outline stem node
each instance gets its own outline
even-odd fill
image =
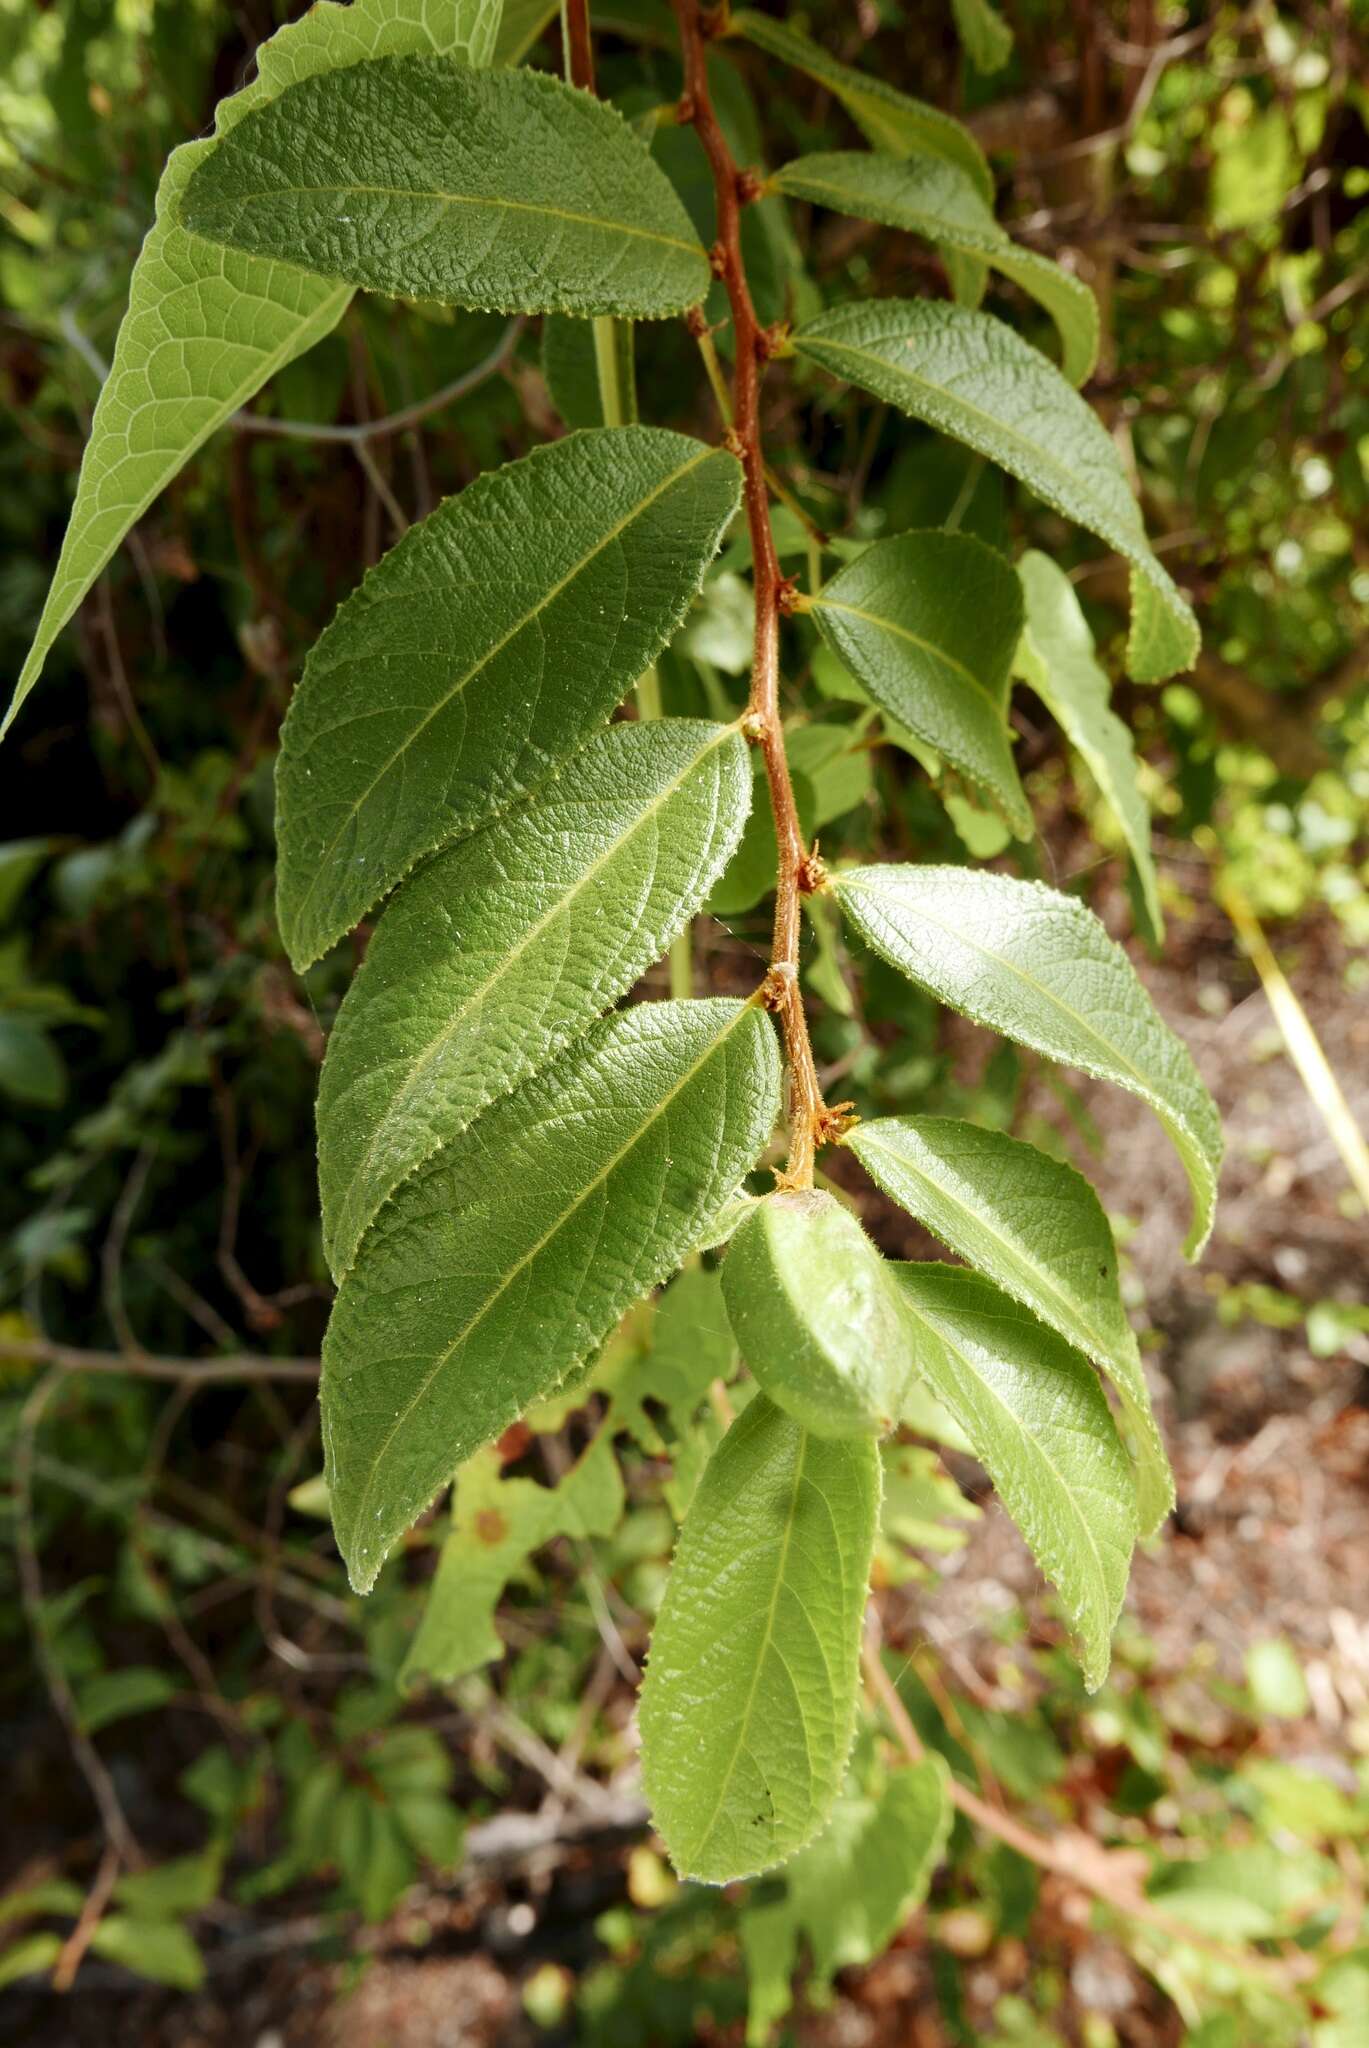
[[[825,862],[821,859],[816,842],[802,857],[798,865],[796,877],[797,885],[801,894],[810,895],[821,892],[827,887],[828,872]]]
[[[773,534],[760,419],[760,365],[788,343],[785,324],[762,329],[750,292],[741,247],[741,175],[712,104],[706,40],[727,26],[727,8],[705,15],[699,0],[674,0],[685,70],[684,91],[693,108],[693,123],[713,174],[718,234],[709,262],[726,287],[735,342],[732,424],[726,444],[738,454],[743,468],[743,492],[751,543],[755,599],[755,630],[747,736],[754,732],[763,752],[777,842],[775,917],[770,969],[760,999],[779,1016],[789,1072],[789,1158],[781,1184],[811,1188],[818,1130],[826,1117],[798,977],[801,918],[800,873],[808,857],[787,761],[779,709],[779,627],[784,585]]]

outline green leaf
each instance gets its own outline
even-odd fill
[[[1310,1696],[1301,1663],[1291,1644],[1283,1637],[1256,1641],[1245,1653],[1246,1675],[1255,1707],[1261,1716],[1284,1719],[1300,1719],[1310,1711]]]
[[[709,895],[705,907],[707,915],[724,921],[744,914],[775,890],[778,859],[778,846],[763,760],[756,758],[753,763],[753,793],[749,814],[740,841],[725,871]],[[802,769],[791,768],[791,779],[800,826],[806,840],[812,836],[816,801],[812,787]]]
[[[988,0],[951,0],[952,13],[957,33],[971,63],[980,73],[991,74],[1003,68],[1011,56],[1013,44],[1012,30]]]
[[[177,1694],[178,1686],[170,1674],[156,1667],[130,1666],[94,1674],[81,1685],[78,1697],[78,1711],[82,1727],[88,1735],[118,1720],[163,1706]]]
[[[493,1619],[507,1584],[553,1536],[612,1536],[626,1504],[612,1441],[626,1431],[653,1457],[672,1458],[672,1477],[665,1488],[678,1521],[718,1429],[705,1402],[710,1379],[730,1375],[737,1356],[715,1273],[689,1269],[673,1281],[650,1320],[650,1351],[612,1345],[579,1390],[529,1414],[534,1427],[560,1427],[562,1402],[582,1406],[591,1393],[609,1393],[609,1410],[592,1441],[555,1488],[507,1477],[495,1448],[480,1449],[458,1472],[450,1529],[415,1638],[400,1671],[400,1686],[407,1688],[424,1676],[444,1684],[505,1655]],[[705,1405],[705,1426],[696,1425],[700,1405]]]
[[[898,1417],[912,1367],[899,1308],[881,1256],[850,1212],[829,1193],[810,1190],[775,1192],[756,1205],[737,1228],[722,1268],[722,1286],[729,1319],[744,1359],[771,1400],[807,1428],[824,1437],[872,1435],[887,1431]]]
[[[86,1894],[81,1888],[64,1879],[46,1879],[0,1895],[0,1927],[32,1917],[55,1915],[78,1917],[85,1902]]]
[[[518,64],[558,13],[558,0],[503,0],[493,61],[502,66]]]
[[[368,1767],[382,1789],[391,1797],[444,1792],[450,1785],[453,1774],[452,1760],[443,1740],[435,1729],[409,1725],[385,1729],[367,1752]]]
[[[502,10],[498,28],[493,62],[501,66],[514,65],[521,61],[558,12],[558,0],[502,0]]]
[[[908,96],[879,79],[840,63],[807,37],[770,16],[744,9],[731,13],[727,32],[740,35],[755,47],[806,74],[833,92],[868,139],[878,148],[897,156],[919,149],[958,165],[987,202],[993,203],[993,179],[982,151],[968,128],[936,108]]]
[[[1166,1128],[1187,1171],[1195,1210],[1185,1252],[1196,1258],[1211,1230],[1222,1144],[1219,1116],[1185,1046],[1159,1017],[1129,961],[1085,904],[1036,882],[953,867],[884,865],[846,870],[831,877],[843,910],[878,953],[943,1002],[978,1022],[1061,1063],[1124,1087],[1150,1105]]]
[[[1061,344],[1064,373],[1075,386],[1085,382],[1095,367],[1100,340],[1097,304],[1089,287],[1050,260],[1013,242],[998,224],[975,182],[958,166],[922,151],[891,154],[860,152],[821,153],[793,160],[769,181],[783,194],[925,237],[944,249],[988,263],[1042,305],[1056,325]]]
[[[1096,657],[1093,638],[1069,578],[1051,558],[1033,549],[1022,556],[1017,569],[1025,602],[1025,626],[1015,659],[1015,670],[1039,696],[1085,762],[1125,839],[1140,885],[1152,936],[1157,940],[1163,935],[1163,917],[1151,849],[1149,808],[1138,784],[1138,764],[1130,732],[1109,708],[1111,682]]]
[[[172,154],[158,187],[156,219],[134,267],[128,307],[116,340],[112,367],[97,402],[68,529],[39,625],[0,731],[1,738],[37,680],[52,645],[130,528],[208,437],[283,367],[332,330],[349,304],[350,287],[287,263],[229,253],[183,228],[176,215],[194,169],[218,146],[213,138],[191,142]],[[302,20],[285,27],[257,50],[257,78],[216,110],[216,134],[223,137],[246,115],[309,75],[389,54],[428,50],[478,66],[491,61],[500,0],[319,0]]]
[[[747,2043],[753,2048],[767,2048],[773,2026],[791,2009],[790,1985],[804,1936],[812,1955],[811,1988],[825,1992],[841,1969],[863,1965],[877,1957],[923,1899],[946,1844],[953,1816],[947,1766],[939,1755],[895,1771],[877,1796],[843,1793],[820,1839],[784,1867],[784,1897],[745,1905],[739,1928],[748,1975]]]
[[[98,1923],[89,1943],[93,1952],[147,1979],[185,1991],[197,1991],[204,1979],[204,1964],[199,1949],[190,1934],[178,1923],[161,1919],[139,1920],[129,1915],[108,1914]]]
[[[814,830],[821,828],[865,803],[874,789],[871,752],[857,726],[816,721],[791,725],[784,736],[791,773],[804,776],[812,793]]]
[[[124,1873],[116,1882],[113,1895],[139,1919],[170,1919],[201,1911],[212,1904],[218,1895],[224,1858],[222,1843],[213,1842],[202,1851],[166,1862],[142,1871]]]
[[[770,1868],[809,1843],[824,1826],[839,1791],[854,1730],[861,1628],[878,1513],[880,1459],[873,1439],[829,1440],[810,1434],[760,1394],[728,1430],[703,1475],[683,1528],[654,1635],[640,1705],[644,1786],[656,1826],[679,1874],[718,1884]]]
[[[916,531],[877,541],[806,601],[822,637],[883,710],[943,756],[990,797],[1019,838],[1031,838],[1034,824],[1017,775],[1007,717],[1011,663],[1021,632],[1022,606],[1012,569],[996,551],[969,537],[937,531]]]
[[[600,387],[594,324],[568,315],[550,314],[543,319],[541,341],[541,367],[550,395],[564,423],[571,429],[597,428],[606,424]]]
[[[440,1870],[453,1870],[460,1860],[466,1822],[447,1794],[451,1785],[451,1758],[436,1730],[404,1728],[387,1730],[364,1754],[368,1772],[385,1796],[385,1807],[408,1846]],[[396,1854],[396,1873],[407,1863]]]
[[[707,297],[711,279],[707,258],[674,188],[616,109],[541,72],[468,70],[440,57],[410,55],[387,58],[308,79],[241,120],[194,172],[181,203],[181,220],[190,230],[249,253],[297,262],[380,293],[483,309],[657,318],[682,312]]]
[[[881,300],[836,307],[802,329],[792,339],[796,352],[974,449],[1026,483],[1037,496],[1114,547],[1132,566],[1133,611],[1127,668],[1139,680],[1158,680],[1194,664],[1199,646],[1198,627],[1186,600],[1151,551],[1116,448],[1100,421],[1048,360],[1003,323],[985,314],[938,302]]]
[[[1159,1865],[1146,1885],[1149,1896],[1194,1929],[1225,1941],[1255,1941],[1290,1934],[1300,1919],[1338,1894],[1339,1884],[1335,1867],[1326,1857],[1257,1841],[1192,1860]]]
[[[41,1024],[20,1015],[0,1015],[0,1093],[19,1103],[42,1109],[60,1108],[67,1094],[67,1069],[56,1042]]]
[[[1303,1768],[1271,1758],[1256,1758],[1241,1767],[1232,1788],[1251,1789],[1257,1796],[1259,1815],[1265,1826],[1313,1843],[1351,1838],[1362,1841],[1369,1826],[1369,1801],[1363,1794],[1353,1799],[1318,1766]]]
[[[615,725],[594,737],[526,803],[427,865],[386,909],[330,1035],[317,1106],[325,1249],[335,1276],[351,1265],[363,1232],[381,1205],[413,1168],[460,1133],[489,1102],[539,1067],[628,991],[699,908],[738,841],[751,796],[748,749],[735,730],[691,720]]]
[[[49,1971],[58,1960],[65,1944],[63,1936],[50,1932],[34,1932],[7,1945],[0,1952],[0,1991],[26,1977],[40,1975]]]
[[[621,1517],[625,1498],[609,1430],[603,1427],[558,1485],[551,1489],[526,1478],[504,1478],[502,1461],[495,1446],[479,1451],[457,1474],[451,1533],[443,1543],[436,1574],[419,1625],[400,1672],[400,1687],[409,1687],[424,1677],[444,1684],[503,1656],[504,1646],[493,1625],[495,1612],[509,1581],[535,1551],[561,1533],[581,1537],[612,1534]]]
[[[1088,1356],[1111,1380],[1121,1400],[1124,1425],[1136,1461],[1140,1534],[1152,1535],[1174,1504],[1173,1478],[1151,1404],[1135,1337],[1121,1301],[1116,1250],[1106,1216],[1090,1184],[1070,1166],[1002,1133],[952,1119],[904,1117],[860,1124],[845,1141],[878,1185],[945,1244]]]
[[[414,1851],[440,1872],[453,1872],[461,1861],[466,1829],[463,1815],[448,1799],[424,1793],[403,1793],[394,1798],[393,1811],[401,1831]]]
[[[460,1464],[591,1355],[630,1303],[666,1277],[706,1234],[771,1132],[778,1104],[779,1054],[770,1019],[755,1005],[721,999],[643,1004],[595,1026],[556,1063],[484,1112],[460,1139],[407,1180],[375,1224],[339,1293],[324,1348],[322,1399],[328,1484],[337,1537],[358,1591],[369,1590],[387,1551]]]
[[[62,847],[60,839],[33,837],[0,844],[0,923],[6,922],[24,897],[31,882],[43,864]]]
[[[386,1917],[417,1874],[414,1854],[391,1806],[377,1803],[369,1787],[349,1784],[341,1791],[329,1816],[333,1850],[340,1875],[355,1898],[364,1918],[373,1923]]]
[[[1079,1643],[1086,1685],[1095,1691],[1107,1674],[1111,1634],[1124,1596],[1137,1527],[1136,1495],[1131,1470],[1098,1379],[1080,1355],[993,1285],[966,1269],[928,1263],[894,1265],[919,1367],[934,1393],[965,1431],[1042,1570],[1056,1587]]]
[[[671,636],[740,498],[740,468],[732,455],[668,431],[626,426],[571,436],[478,479],[407,534],[350,596],[312,650],[283,728],[277,779],[280,926],[290,957],[301,970],[350,928],[420,859],[529,792],[606,717]]]

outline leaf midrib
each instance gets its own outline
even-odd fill
[[[358,1164],[349,1182],[348,1197],[367,1174],[381,1141],[415,1091],[420,1078],[472,1009],[481,1002],[548,927],[570,907],[608,863],[617,858],[654,819],[709,758],[736,730],[735,726],[722,727],[645,810],[637,811],[629,828],[576,877],[575,884],[553,903],[478,987],[469,994],[460,1009],[420,1052],[380,1124],[376,1127],[364,1158]],[[469,1127],[470,1118],[432,1149],[436,1150]],[[426,1161],[415,1161],[411,1172]]]
[[[967,933],[943,922],[919,904],[912,911],[945,935],[969,947],[1015,976],[1065,1016],[1075,1022],[1085,1037],[1108,1053],[1135,1078],[1138,1092],[1167,1123],[1172,1120],[1197,1145],[1197,1139],[1185,1116],[1163,1102],[1153,1084],[1122,1050],[1100,1035],[1083,1016],[1016,963]],[[861,884],[849,876],[844,879],[844,886],[854,887],[859,894]],[[868,893],[879,899],[879,888],[866,885]],[[1199,1143],[1199,1155],[1207,1160]]]
[[[396,1415],[382,1445],[376,1451],[352,1521],[353,1528],[359,1526],[370,1501],[379,1469],[394,1441],[419,1403],[425,1398],[437,1377],[507,1290],[642,1140],[694,1078],[726,1045],[732,1033],[749,1013],[752,1005],[744,1002],[726,1028],[714,1037],[707,1048],[663,1098],[659,1099],[650,1115],[560,1214],[539,1240],[508,1269],[477,1311],[439,1354],[411,1398]]]
[[[973,672],[955,656],[933,642],[889,618],[819,593],[811,597],[810,604],[814,610],[828,609],[856,618],[873,627],[904,639],[930,656],[943,662],[967,682],[983,698],[1005,738],[1007,730],[1006,721],[987,688]]]
[[[700,244],[659,231],[542,202],[521,201],[496,195],[454,192],[410,186],[382,186],[357,181],[335,185],[279,185],[264,189],[226,195],[226,201],[239,209],[262,199],[279,199],[310,196],[338,199],[361,196],[497,208],[557,220],[659,243],[707,261]]]
[[[892,218],[890,209],[878,213],[859,203],[860,191],[801,170],[803,158],[777,172],[775,183],[789,196],[825,204],[834,201],[831,208],[936,242],[947,242],[990,260],[1002,248],[1014,249],[1011,239],[991,219],[983,228],[910,206],[901,219]],[[927,153],[939,167],[956,170],[960,167],[951,159]],[[912,158],[886,153],[890,162],[907,165]],[[801,173],[796,177],[786,176],[792,170]],[[967,175],[965,183],[974,189]]]
[[[1104,1337],[1099,1335],[1092,1323],[1051,1275],[1048,1269],[1039,1267],[1026,1251],[1016,1246],[1009,1236],[989,1222],[985,1214],[960,1198],[941,1180],[934,1181],[929,1173],[908,1161],[898,1150],[874,1137],[871,1126],[865,1126],[857,1155],[867,1148],[880,1152],[934,1189],[935,1193],[1003,1247],[1009,1258],[1035,1275],[1039,1274],[1048,1293],[1052,1294],[1090,1339],[1095,1358],[1112,1363],[1118,1356]]]
[[[1039,1438],[1031,1433],[958,1343],[949,1337],[933,1316],[916,1305],[912,1291],[905,1286],[899,1289],[904,1308],[930,1332],[932,1336],[957,1358],[976,1383],[1006,1416],[1014,1432],[1024,1445],[1034,1452],[1054,1476],[1060,1487],[1074,1517],[1082,1528],[1095,1561],[1104,1612],[1109,1604],[1105,1567],[1088,1519],[1076,1501],[1072,1487]]]
[[[797,1514],[797,1506],[809,1444],[809,1432],[802,1430],[782,1543],[775,1569],[774,1583],[765,1621],[763,1633],[731,1757],[722,1775],[718,1798],[707,1824],[696,1839],[695,1856],[701,1854],[710,1843],[748,1734],[762,1671],[771,1649],[780,1594],[783,1587]]]
[[[871,347],[844,341],[821,333],[807,336],[801,333],[793,338],[796,349],[826,349],[876,364],[880,368],[942,399],[947,405],[986,423],[997,432],[1035,458],[1052,475],[1064,478],[1064,486],[1056,486],[1068,504],[1071,493],[1082,495],[1092,507],[1100,504],[1089,486],[1080,487],[1077,473],[1058,463],[1040,443],[1032,440],[997,415],[909,368],[889,360]],[[1104,506],[1095,515],[1095,529],[1129,557],[1169,603],[1168,593],[1156,578],[1164,573],[1152,559],[1143,531],[1128,533]],[[991,448],[979,451],[995,459]],[[910,339],[893,335],[890,340]],[[1053,368],[1043,357],[1043,366]]]
[[[643,497],[553,584],[464,674],[460,676],[391,753],[346,814],[336,834],[315,858],[314,873],[291,923],[297,931],[338,844],[382,780],[434,720],[523,632],[609,547],[668,492],[699,467],[723,451],[705,447]]]

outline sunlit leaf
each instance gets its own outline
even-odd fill
[[[574,435],[481,477],[407,533],[344,604],[312,650],[285,722],[277,774],[279,861],[277,896],[282,935],[297,967],[304,967],[351,927],[421,858],[535,788],[611,711],[677,626],[739,498],[740,470],[732,455],[664,430],[630,427]]]
[[[1131,675],[1156,681],[1194,664],[1200,641],[1191,608],[1151,550],[1116,447],[1096,415],[1053,365],[1006,325],[988,315],[939,302],[884,299],[839,306],[801,328],[792,339],[797,353],[972,448],[1017,477],[1048,504],[1096,534],[1126,558],[1133,571],[1133,619],[1127,659]]]
[[[1109,1376],[1122,1402],[1124,1427],[1136,1460],[1140,1533],[1149,1537],[1173,1506],[1174,1489],[1165,1448],[1155,1420],[1136,1341],[1122,1304],[1117,1253],[1106,1217],[1089,1183],[1071,1167],[1006,1134],[952,1119],[904,1116],[861,1123],[845,1140],[878,1185],[953,1251],[1039,1316]]]
[[[896,1422],[911,1369],[905,1331],[883,1259],[854,1217],[830,1193],[808,1190],[776,1192],[757,1204],[736,1230],[723,1265],[723,1292],[730,1322],[745,1361],[772,1400],[807,1428],[827,1437],[880,1434]]]
[[[758,1006],[718,999],[641,1005],[602,1021],[549,1068],[494,1104],[404,1183],[376,1221],[338,1295],[324,1347],[322,1398],[327,1474],[335,1531],[358,1591],[370,1589],[388,1550],[459,1466],[596,1350],[623,1312],[700,1244],[770,1133],[778,1104],[779,1058],[773,1025]]]
[[[1126,956],[1084,904],[1035,882],[957,867],[888,865],[841,870],[831,880],[844,912],[879,953],[938,999],[1011,1039],[1138,1095],[1157,1113],[1184,1163],[1192,1189],[1194,1215],[1185,1250],[1195,1258],[1210,1234],[1222,1146],[1218,1113],[1183,1044],[1160,1017]]]
[[[1042,1570],[1056,1587],[1078,1640],[1086,1684],[1096,1690],[1107,1674],[1111,1635],[1124,1595],[1138,1525],[1132,1472],[1099,1382],[1086,1360],[1000,1290],[967,1269],[928,1262],[894,1265],[919,1371],[965,1432]]]
[[[724,1436],[697,1489],[682,1531],[652,1643],[640,1707],[644,1784],[654,1823],[679,1874],[717,1883],[766,1870],[808,1844],[826,1824],[841,1785],[854,1727],[861,1627],[878,1514],[880,1457],[873,1439],[819,1439],[758,1394]]]
[[[411,1170],[465,1128],[483,1107],[539,1067],[627,991],[695,912],[738,841],[751,796],[750,762],[739,734],[724,727],[674,719],[615,726],[595,736],[526,803],[430,863],[399,892],[381,920],[331,1033],[318,1096],[319,1170],[326,1249],[335,1274],[347,1269],[370,1219]]]
[[[1141,889],[1152,937],[1163,935],[1163,918],[1150,839],[1150,812],[1139,785],[1139,767],[1130,731],[1110,709],[1111,684],[1098,660],[1091,633],[1070,579],[1051,558],[1033,549],[1022,556],[1017,567],[1025,602],[1025,626],[1015,659],[1015,671],[1036,691],[1087,765],[1126,842]]]

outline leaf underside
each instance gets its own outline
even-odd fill
[[[861,1123],[845,1140],[875,1182],[955,1253],[1036,1314],[1109,1377],[1121,1400],[1124,1426],[1136,1464],[1140,1534],[1150,1536],[1173,1506],[1174,1489],[1165,1448],[1156,1423],[1135,1338],[1120,1297],[1117,1254],[1106,1216],[1089,1182],[1071,1167],[1014,1138],[954,1119],[904,1116]]]
[[[778,1191],[757,1204],[738,1227],[724,1262],[722,1284],[729,1319],[746,1363],[771,1399],[805,1427],[829,1437],[881,1434],[897,1421],[909,1372],[906,1341],[883,1259],[850,1212],[825,1190]]]
[[[374,292],[478,309],[658,318],[683,312],[706,297],[711,279],[707,259],[673,187],[616,109],[541,72],[469,70],[437,57],[393,57],[308,79],[248,116],[194,172],[180,205],[183,225],[211,240],[288,262],[306,250],[313,268]]]
[[[934,1393],[964,1430],[1045,1575],[1056,1587],[1078,1641],[1086,1684],[1095,1691],[1107,1674],[1111,1633],[1123,1600],[1137,1529],[1136,1495],[1131,1469],[1097,1376],[1079,1354],[992,1284],[966,1269],[927,1262],[895,1265],[918,1367]]]
[[[1151,937],[1158,941],[1164,934],[1156,871],[1151,849],[1149,808],[1139,786],[1137,757],[1129,728],[1110,710],[1110,680],[1096,657],[1093,638],[1069,577],[1051,558],[1033,549],[1022,556],[1016,568],[1025,603],[1025,626],[1015,659],[1016,671],[1035,691],[1086,764],[1121,831],[1135,869]]]
[[[819,1439],[758,1394],[727,1432],[703,1475],[686,1518],[654,1634],[640,1704],[644,1785],[655,1823],[680,1874],[718,1884],[767,1869],[804,1847],[824,1826],[840,1788],[854,1728],[861,1626],[878,1514],[880,1459],[873,1439]]]

